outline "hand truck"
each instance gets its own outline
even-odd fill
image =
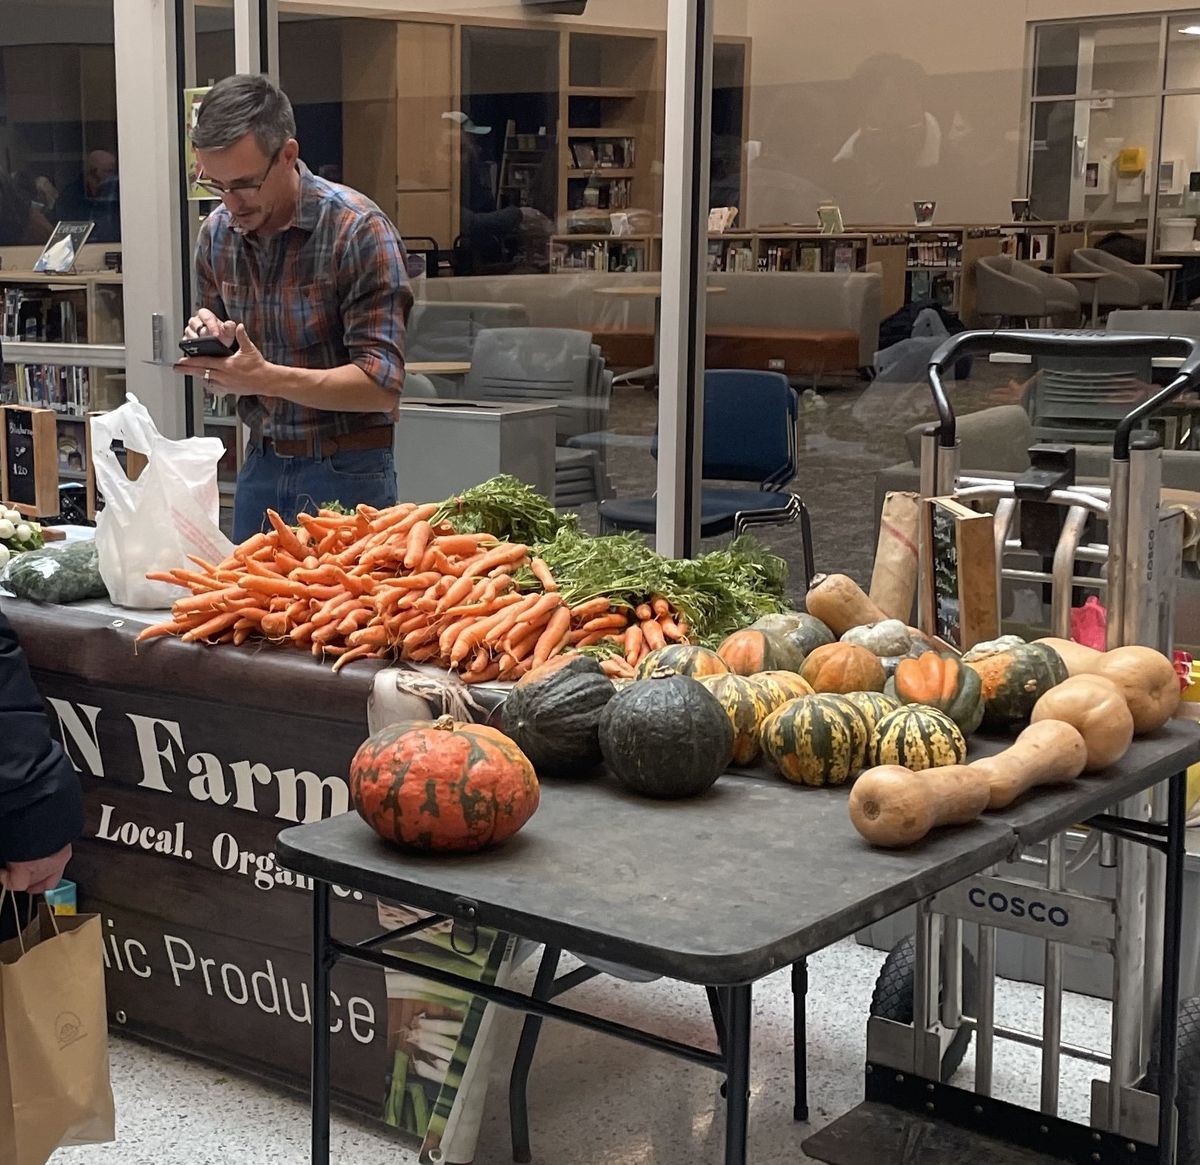
[[[972,1103],[958,1105],[961,1122],[1015,1145],[1012,1161],[1149,1162],[1200,1165],[1200,1071],[1189,1072],[1177,1099],[1177,1031],[1186,1035],[1185,1056],[1200,1070],[1200,998],[1179,1005],[1180,885],[1182,876],[1184,783],[1181,775],[1093,820],[1069,868],[1067,834],[1059,834],[1028,856],[1045,870],[1041,885],[989,870],[918,904],[916,934],[889,955],[875,999],[888,999],[886,976],[904,975],[912,990],[906,1017],[884,1007],[868,1021],[868,1087],[893,1091],[903,1107],[913,1107],[913,1076],[932,1112],[932,1096],[961,1060],[973,1030],[977,1040]],[[921,496],[948,496],[994,513],[999,581],[1049,587],[1049,634],[1069,639],[1072,596],[1083,590],[1100,594],[1107,607],[1107,647],[1141,643],[1171,654],[1174,599],[1182,546],[1182,518],[1160,508],[1162,450],[1157,436],[1138,426],[1200,380],[1200,342],[1192,338],[1086,332],[965,332],[944,343],[930,360],[929,379],[939,419],[922,437]],[[1071,447],[1042,445],[1031,450],[1031,469],[1013,481],[961,475],[955,418],[942,379],[961,357],[1001,352],[1037,356],[1179,357],[1183,361],[1172,382],[1139,405],[1116,427],[1109,484],[1103,489],[1076,484]],[[1064,944],[1112,953],[1114,970],[1111,1048],[1107,1054],[1066,1046],[1061,1041]],[[1045,940],[1043,1018],[1041,1035],[1002,1028],[995,1023],[994,990],[997,928]],[[994,1042],[997,1036],[1041,1048],[1040,1114],[992,1100]],[[1063,1054],[1109,1065],[1111,1079],[1093,1081],[1090,1128],[1058,1117],[1060,1058]],[[1113,898],[1072,892],[1066,879],[1093,857],[1116,873]],[[978,925],[977,967],[963,946],[963,921]],[[1020,915],[1000,906],[1022,900]],[[913,1161],[942,1160],[922,1152]],[[975,1012],[964,1015],[964,994]]]

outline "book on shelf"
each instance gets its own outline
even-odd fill
[[[822,261],[821,248],[817,246],[803,246],[798,249],[798,270],[805,272],[820,272],[822,268]]]
[[[834,249],[833,271],[839,273],[845,273],[852,272],[855,268],[854,248],[852,244],[838,244]]]
[[[83,367],[30,364],[15,365],[15,399],[13,403],[48,408],[66,416],[81,417],[93,409],[89,370]]]

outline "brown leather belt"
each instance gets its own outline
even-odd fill
[[[279,440],[269,437],[262,437],[263,448],[272,450],[280,457],[328,457],[340,452],[360,450],[391,448],[394,440],[393,426],[387,425],[367,428],[346,434],[334,436],[291,440]]]

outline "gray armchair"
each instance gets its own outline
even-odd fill
[[[1141,308],[1162,305],[1165,294],[1165,281],[1159,274],[1147,270],[1098,248],[1080,248],[1071,253],[1071,268],[1073,272],[1102,274],[1106,277],[1099,281],[1099,302],[1102,308]]]
[[[975,265],[976,297],[976,312],[983,317],[997,317],[1002,325],[1017,321],[1028,323],[1038,320],[1062,319],[1076,324],[1081,317],[1081,304],[1079,292],[1072,284],[1006,255],[982,257]]]

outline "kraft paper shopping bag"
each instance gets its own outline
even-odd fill
[[[101,927],[98,915],[53,916],[44,905],[22,936],[0,945],[0,1165],[43,1165],[58,1147],[102,1143],[115,1139],[115,1118],[108,1063],[107,1026]],[[0,909],[14,910],[13,899],[0,892]]]

